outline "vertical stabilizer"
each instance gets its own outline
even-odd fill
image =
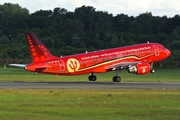
[[[44,45],[37,37],[34,33],[30,32],[29,33],[25,33],[25,34],[29,48],[30,53],[31,55],[32,61],[33,63],[40,62],[46,59],[47,58],[54,57]]]

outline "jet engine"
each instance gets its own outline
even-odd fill
[[[150,72],[151,68],[150,64],[148,63],[142,63],[132,66],[131,65],[128,69],[129,73],[132,73],[140,75],[145,74],[149,72]]]

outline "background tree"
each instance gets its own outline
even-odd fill
[[[0,31],[0,36],[4,35],[11,41],[14,36],[15,38],[16,32],[17,31],[21,32],[25,29],[27,29],[27,25],[26,21],[29,17],[29,11],[25,8],[23,8],[17,4],[5,3],[4,5],[0,5],[0,29],[1,33]]]
[[[134,33],[137,35],[146,34],[152,34],[153,30],[152,29],[152,14],[150,13],[142,13],[144,14],[140,14],[134,21],[130,23],[129,32]]]
[[[26,8],[23,8],[17,4],[7,3],[2,4],[4,5],[0,5],[0,59],[30,59],[28,48],[24,34],[26,32],[33,31],[37,36],[54,55],[61,56],[84,52],[87,51],[91,51],[109,48],[135,44],[139,43],[154,42],[160,43],[171,50],[171,57],[167,61],[176,62],[180,61],[179,55],[180,51],[180,15],[176,15],[173,17],[169,18],[166,16],[158,17],[160,16],[152,16],[151,12],[142,13],[135,17],[131,16],[121,13],[114,16],[105,11],[98,11],[92,6],[86,6],[84,5],[75,9],[73,13],[64,8],[58,7],[54,8],[54,10],[40,10],[30,14]]]

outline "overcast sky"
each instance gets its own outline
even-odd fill
[[[0,4],[2,5],[6,2],[15,3],[20,5],[21,7],[26,8],[32,13],[41,9],[44,10],[52,10],[56,7],[64,8],[70,11],[74,12],[75,8],[80,7],[83,5],[88,6],[92,6],[97,9],[95,10],[97,11],[106,11],[110,14],[111,12],[115,17],[115,15],[123,13],[128,15],[129,16],[137,16],[142,13],[149,12],[150,12],[154,15],[152,16],[162,16],[166,15],[168,17],[174,17],[174,15],[180,14],[180,0],[0,0]]]

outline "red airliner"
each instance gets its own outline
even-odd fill
[[[121,79],[118,75],[118,71],[125,69],[126,70],[130,73],[134,73],[140,75],[145,74],[151,72],[151,73],[155,72],[153,68],[153,63],[163,60],[169,57],[170,55],[170,51],[158,43],[149,43],[139,44],[128,46],[115,48],[96,51],[66,56],[57,57],[52,55],[49,51],[43,44],[36,36],[34,33],[30,32],[31,33],[25,33],[30,52],[32,59],[32,64],[25,65],[19,64],[9,64],[12,66],[24,67],[26,69],[25,70],[34,72],[51,74],[60,75],[66,75],[68,76],[73,75],[90,74],[88,78],[90,82],[91,81],[96,81],[97,77],[93,74],[96,73],[101,73],[111,71],[116,71],[116,75],[112,78],[113,82],[119,82],[122,80]]]

